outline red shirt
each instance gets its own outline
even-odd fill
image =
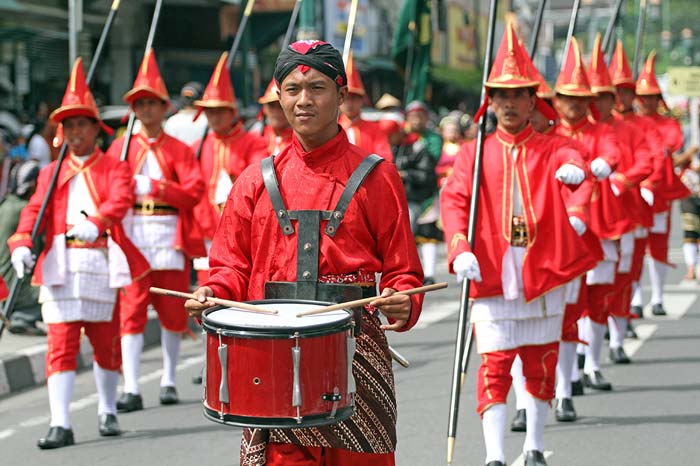
[[[382,273],[380,288],[407,289],[421,285],[423,276],[408,218],[408,210],[402,182],[393,164],[381,162],[367,177],[354,196],[334,237],[324,235],[325,221],[321,222],[319,261],[319,275],[342,274],[357,272]],[[277,220],[262,178],[260,166],[256,164],[247,168],[240,176],[228,199],[210,251],[210,279],[203,284],[212,288],[216,296],[238,300],[254,300],[264,298],[264,284],[268,281],[296,281],[297,239],[298,229],[291,236],[284,236]],[[288,210],[333,210],[351,174],[368,153],[349,143],[343,130],[339,134],[319,148],[306,153],[295,136],[291,145],[275,157],[275,167],[282,197]],[[421,312],[422,296],[413,294],[411,318],[401,330],[407,330],[415,324]]]
[[[510,245],[514,186],[517,177],[528,235],[527,251],[523,265],[523,281],[525,300],[531,301],[579,276],[595,266],[596,261],[588,252],[585,244],[570,225],[567,210],[561,192],[561,183],[555,179],[555,172],[562,164],[569,163],[585,170],[585,164],[580,155],[573,147],[563,145],[555,138],[537,133],[529,126],[514,136],[500,128],[484,140],[483,169],[479,187],[479,200],[474,253],[479,261],[482,278],[481,282],[472,283],[470,297],[483,298],[502,295],[502,258]],[[443,226],[448,249],[448,263],[451,272],[454,260],[460,253],[471,250],[467,238],[476,143],[473,141],[463,146],[456,158],[453,171],[442,188],[440,204]],[[519,151],[515,162],[511,154],[512,147]]]
[[[152,144],[143,133],[133,135],[127,156],[127,160],[132,175],[139,173],[146,159],[149,149],[153,152],[163,175],[162,179],[155,183],[153,190],[148,197],[154,201],[167,204],[178,209],[178,220],[176,237],[174,247],[190,258],[205,257],[206,253],[201,231],[194,220],[193,210],[203,195],[205,187],[198,164],[191,149],[187,145],[162,131]],[[120,157],[125,137],[120,137],[113,142],[107,151],[107,155],[116,159]],[[136,182],[132,180],[132,192]]]
[[[42,283],[42,265],[47,252],[51,249],[55,236],[67,232],[66,222],[70,180],[76,175],[83,172],[93,201],[97,209],[97,215],[86,218],[96,225],[100,235],[107,231],[126,255],[133,278],[140,277],[149,270],[149,264],[125,234],[121,221],[127,211],[134,203],[133,189],[131,185],[131,176],[127,164],[107,156],[98,149],[83,164],[71,155],[67,156],[61,166],[56,186],[46,210],[39,231],[45,231],[45,246],[37,261],[32,281],[36,286]],[[35,192],[26,207],[22,210],[16,233],[8,239],[8,245],[12,251],[21,246],[32,247],[31,232],[42,203],[46,196],[48,184],[58,162],[54,161],[40,171]]]
[[[261,139],[245,131],[239,121],[229,133],[223,136],[210,132],[205,139],[200,156],[199,162],[202,176],[206,184],[205,194],[194,209],[194,216],[206,239],[212,239],[220,219],[219,207],[215,201],[216,188],[223,169],[233,182],[248,165],[257,163],[268,155],[267,147]],[[197,140],[192,146],[193,150],[197,149],[201,141]]]
[[[672,118],[656,114],[648,116],[656,126],[663,140],[665,152],[664,154],[663,175],[664,185],[661,193],[661,197],[669,202],[676,199],[681,199],[687,197],[691,194],[674,170],[672,155],[681,149],[683,145],[683,133],[678,121]]]
[[[358,117],[353,121],[341,114],[339,122],[346,132],[351,133],[352,131],[353,135],[350,139],[354,138],[354,144],[360,147],[369,153],[373,153],[378,155],[389,161],[393,161],[393,155],[386,134],[382,131],[377,122],[368,121]]]
[[[269,125],[265,125],[261,137],[266,147],[267,155],[274,155],[278,154],[290,144],[293,136],[293,131],[290,126],[282,130],[280,134],[277,134],[273,128]]]
[[[0,279],[0,301],[1,301],[7,298],[9,293],[5,283],[1,276]]]

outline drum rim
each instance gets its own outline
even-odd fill
[[[228,307],[222,306],[215,306],[204,311],[202,315],[202,328],[209,333],[218,334],[227,337],[252,338],[288,338],[293,337],[306,338],[324,336],[342,332],[353,327],[352,318],[353,314],[351,310],[347,309],[347,317],[331,323],[326,322],[300,328],[267,327],[253,328],[236,325],[215,323],[207,319],[209,314]],[[305,300],[300,300],[288,298],[272,299],[245,301],[249,304],[267,304],[284,303],[307,304],[325,306],[333,304],[325,301]]]
[[[337,408],[335,417],[331,419],[328,418],[328,412],[303,416],[301,423],[297,422],[296,418],[290,417],[270,417],[248,416],[229,414],[223,414],[205,404],[203,411],[204,417],[209,420],[218,423],[230,426],[238,427],[261,428],[269,429],[278,428],[284,429],[293,428],[301,428],[318,427],[328,425],[336,424],[349,418],[354,412],[354,405],[352,404]]]

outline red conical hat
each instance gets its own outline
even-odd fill
[[[615,93],[616,90],[610,78],[601,47],[601,36],[599,32],[596,36],[593,49],[591,55],[591,63],[588,72],[588,79],[590,83],[591,91],[597,94],[604,93]]]
[[[231,81],[230,73],[227,66],[228,52],[223,52],[205,89],[201,100],[195,100],[194,105],[201,108],[219,108],[223,107],[236,109],[236,100],[234,90]]]
[[[141,98],[154,98],[169,102],[169,95],[158,67],[153,49],[149,49],[146,53],[143,59],[133,86],[124,96],[124,101],[132,105],[135,100]]]
[[[262,104],[266,104],[274,102],[279,101],[279,97],[277,84],[273,78],[268,85],[263,95],[258,99],[258,103]]]
[[[554,89],[556,93],[566,95],[580,97],[589,97],[593,96],[586,74],[585,66],[583,62],[579,45],[575,37],[572,37],[570,45]]]
[[[627,58],[621,41],[618,39],[608,70],[613,85],[618,86],[634,88],[635,82],[629,62]]]
[[[539,83],[536,93],[537,96],[544,99],[551,98],[555,95],[552,89],[533,63],[525,53],[526,59],[526,67],[528,76]],[[523,44],[520,43],[521,48],[524,52]]]
[[[526,62],[530,60],[520,46],[518,38],[515,32],[513,22],[509,21],[502,39],[495,59],[488,78],[484,85],[487,91],[491,89],[508,89],[537,87],[540,83],[529,75]],[[474,116],[474,122],[478,122],[481,117],[486,111],[489,104],[489,100],[488,95]]]
[[[68,118],[82,116],[97,120],[101,126],[110,135],[114,132],[102,122],[93,96],[87,84],[85,76],[81,57],[78,57],[75,62],[60,107],[51,113],[50,118],[53,122],[59,123]]]
[[[658,95],[662,94],[661,90],[657,81],[655,74],[655,65],[656,53],[655,51],[651,51],[643,68],[641,71],[637,80],[635,89],[637,95]]]
[[[347,84],[349,93],[357,94],[363,96],[367,95],[360,76],[355,66],[352,49],[350,50],[348,60],[346,66]]]

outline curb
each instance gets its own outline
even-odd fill
[[[45,367],[47,344],[44,343],[20,350],[13,354],[7,355],[0,359],[0,398],[31,388],[44,384],[46,379],[45,372]],[[148,310],[148,321],[144,333],[144,348],[160,345],[160,325],[155,311]],[[87,338],[82,338],[80,349],[77,359],[77,372],[92,368],[92,348]],[[192,320],[188,320],[188,325],[197,335],[200,330]]]

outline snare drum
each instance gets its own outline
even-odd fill
[[[353,325],[350,313],[344,310],[296,318],[297,312],[328,305],[317,301],[283,300],[279,299],[252,302],[280,311],[278,315],[257,314],[226,308],[214,308],[204,312],[202,325],[206,333],[206,364],[204,384],[204,413],[207,418],[218,423],[247,427],[280,428],[321,426],[338,422],[349,417],[353,413],[355,385],[351,369],[356,344],[352,332]]]

